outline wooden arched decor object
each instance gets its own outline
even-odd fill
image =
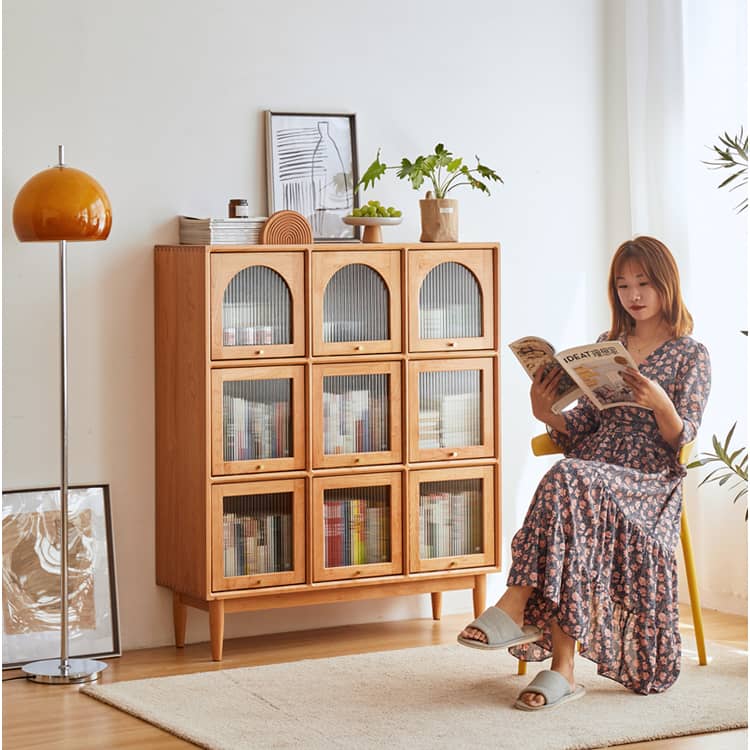
[[[313,237],[311,225],[303,215],[293,210],[282,210],[273,213],[263,225],[260,235],[260,243],[273,245],[280,244],[308,244],[313,242]]]

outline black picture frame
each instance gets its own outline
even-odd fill
[[[2,550],[3,670],[14,669],[33,661],[58,658],[61,652],[60,533],[60,487],[34,489],[4,490],[2,496],[3,542]],[[79,485],[69,487],[68,500],[69,547],[68,570],[68,653],[70,657],[112,657],[121,655],[109,485]]]
[[[359,205],[357,187],[359,179],[357,158],[356,117],[354,113],[308,113],[265,111],[268,215],[281,210],[293,210],[302,214],[311,224],[314,242],[357,242],[360,237],[360,227],[345,225],[341,220]]]

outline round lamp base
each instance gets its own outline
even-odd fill
[[[29,680],[42,683],[53,684],[72,684],[90,682],[97,680],[102,671],[108,667],[106,663],[97,660],[85,659],[67,659],[68,669],[61,669],[62,662],[59,658],[29,663],[23,666],[22,670]]]

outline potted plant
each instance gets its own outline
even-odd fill
[[[375,159],[365,172],[358,185],[366,189],[371,186],[389,170],[398,170],[396,174],[399,179],[409,180],[414,190],[420,190],[426,180],[432,188],[420,202],[422,233],[420,240],[426,242],[458,241],[458,201],[445,197],[452,191],[461,186],[468,186],[490,195],[487,182],[503,182],[502,178],[491,168],[481,163],[478,155],[476,167],[469,168],[460,157],[456,157],[439,142],[431,154],[417,156],[413,161],[404,157],[399,165],[389,166],[380,161],[380,148]]]

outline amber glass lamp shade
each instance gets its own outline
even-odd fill
[[[89,241],[106,239],[110,232],[112,217],[110,201],[101,185],[88,174],[75,168],[59,165],[37,173],[25,183],[18,194],[13,207],[13,225],[19,241]]]

